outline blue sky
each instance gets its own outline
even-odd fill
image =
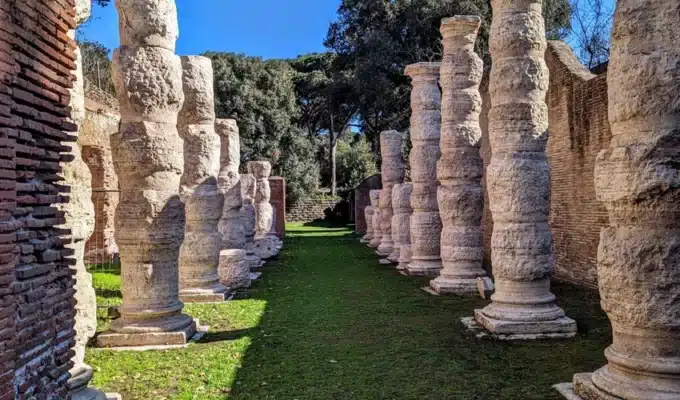
[[[234,52],[266,58],[292,58],[305,53],[324,51],[323,42],[330,22],[334,20],[340,0],[177,0],[180,30],[180,37],[177,43],[177,53],[181,55],[196,55],[208,50]],[[99,41],[109,49],[117,48],[119,44],[117,18],[117,14],[112,0],[110,5],[105,8],[95,6],[93,12],[94,18],[81,32],[87,39]]]

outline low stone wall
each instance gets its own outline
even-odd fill
[[[286,216],[287,222],[311,222],[318,219],[324,219],[325,215],[324,211],[329,208],[333,209],[337,203],[341,201],[341,198],[332,198],[328,196],[321,196],[317,195],[303,200],[298,200],[288,211]]]

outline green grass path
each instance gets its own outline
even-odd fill
[[[579,323],[580,335],[571,340],[512,343],[477,338],[462,327],[459,320],[487,302],[477,299],[431,296],[419,289],[427,282],[408,278],[378,264],[376,255],[346,229],[314,226],[289,225],[285,249],[279,261],[263,268],[264,276],[243,298],[220,305],[189,305],[185,310],[211,327],[210,333],[200,342],[185,349],[143,353],[88,350],[88,362],[97,369],[93,385],[108,391],[118,391],[127,399],[196,399],[309,400],[355,399],[560,400],[551,385],[570,380],[575,372],[593,371],[605,363],[603,351],[611,339],[608,321],[598,305],[597,293],[558,283],[554,289],[560,304]],[[100,302],[117,303],[117,276],[113,274],[94,274]]]

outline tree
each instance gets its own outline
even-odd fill
[[[488,0],[343,0],[338,10],[338,19],[330,25],[325,44],[330,49],[337,53],[352,72],[356,99],[358,123],[370,142],[375,156],[379,159],[379,132],[389,129],[406,130],[409,125],[410,87],[408,79],[402,74],[406,65],[421,61],[438,61],[441,57],[441,37],[439,31],[441,19],[459,14],[474,14],[483,18],[476,49],[489,67],[488,32],[491,20],[491,12]],[[569,0],[545,0],[544,7],[548,37],[553,38],[563,38],[567,34],[570,21]]]
[[[210,52],[203,55],[212,58],[214,71],[216,111],[218,118],[233,118],[237,120],[240,129],[242,158],[242,167],[250,160],[268,160],[272,162],[274,174],[286,177],[288,202],[292,204],[300,197],[304,197],[316,189],[319,177],[318,166],[315,155],[316,147],[296,124],[299,114],[296,98],[294,78],[296,73],[286,61],[278,60],[264,61],[259,58],[229,53],[218,53]]]
[[[368,145],[363,135],[355,135],[352,137],[346,137],[338,142],[337,156],[338,172],[338,185],[343,188],[354,188],[366,178],[379,172],[376,167],[375,161]]]
[[[326,136],[328,141],[331,195],[336,195],[337,189],[337,146],[338,142],[348,130],[357,110],[357,106],[353,98],[354,93],[352,83],[353,75],[343,67],[336,55],[331,53],[305,55],[290,63],[297,72],[296,83],[297,103],[301,111],[298,125],[305,127],[310,137]]]
[[[115,90],[112,77],[112,63],[109,57],[110,51],[100,43],[86,40],[81,40],[77,42],[81,50],[83,69],[83,73],[87,83],[95,85],[108,94],[115,96]]]
[[[609,59],[610,42],[610,36],[614,12],[613,7],[603,0],[571,0],[571,7],[573,16],[573,20],[570,37],[572,46],[576,49],[582,62],[589,68],[593,68],[605,62]]]

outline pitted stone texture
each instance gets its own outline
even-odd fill
[[[239,129],[235,120],[217,120],[215,125],[221,140],[220,173],[218,179],[218,184],[224,197],[224,205],[219,226],[219,230],[222,236],[222,249],[246,249],[246,234],[242,212],[243,200],[241,176],[239,172],[240,164],[240,144]]]
[[[244,227],[245,237],[245,241],[246,259],[251,269],[262,266],[262,260],[255,254],[254,247],[256,216],[256,211],[254,205],[254,200],[256,193],[256,182],[255,177],[251,174],[241,174],[241,183],[242,205],[241,211],[242,223]]]
[[[114,51],[113,62],[113,78],[120,107],[121,117],[122,122],[156,122],[171,125],[177,125],[178,114],[182,108],[184,101],[182,82],[182,68],[180,58],[169,50],[157,47],[122,47]]]
[[[174,0],[116,0],[116,6],[119,16],[119,29],[121,46],[132,47],[158,47],[175,52],[175,44],[179,34],[176,5]]]
[[[249,287],[251,283],[250,276],[250,268],[246,261],[246,251],[239,249],[229,249],[220,251],[220,264],[219,273],[221,282],[232,290]]]
[[[271,194],[271,190],[269,182],[269,177],[271,173],[271,164],[266,161],[254,161],[248,163],[248,172],[254,176],[256,181],[256,192],[254,204],[256,212],[256,227],[255,241],[253,249],[256,255],[262,259],[268,259],[277,255],[280,250],[280,240],[271,233],[273,221],[273,209],[270,203]]]
[[[475,52],[474,47],[481,21],[478,16],[458,16],[442,20],[441,28],[444,56],[441,64],[440,81],[442,92],[441,156],[437,166],[439,212],[443,227],[441,235],[441,255],[443,268],[439,276],[429,284],[439,294],[473,295],[477,292],[477,278],[487,275],[482,266],[484,255],[482,220],[484,203],[482,186],[483,164],[480,154],[481,129],[479,124],[482,102],[479,87],[483,72],[483,62]]]
[[[371,190],[369,194],[372,210],[373,210],[372,221],[373,230],[374,234],[371,240],[369,241],[368,246],[372,248],[376,248],[380,245],[382,237],[381,230],[381,219],[380,202],[381,190]]]
[[[398,131],[383,131],[380,136],[381,144],[382,169],[381,174],[383,188],[381,192],[380,202],[381,216],[381,228],[382,236],[380,245],[377,250],[378,255],[387,258],[380,263],[387,264],[398,261],[398,248],[395,248],[395,244],[392,235],[392,218],[393,214],[392,197],[393,186],[403,182],[405,174],[405,167],[402,150],[403,144],[403,137]]]
[[[492,262],[497,291],[491,296],[493,303],[475,314],[477,321],[493,332],[502,329],[504,334],[522,334],[529,330],[532,334],[553,333],[558,329],[560,334],[568,335],[576,332],[576,324],[564,316],[564,312],[555,304],[555,296],[550,293],[550,278],[553,269],[552,236],[548,225],[550,172],[545,153],[548,131],[547,107],[545,103],[545,96],[548,86],[548,72],[544,59],[546,44],[541,0],[518,1],[492,0],[493,18],[490,36],[490,48],[493,60],[490,82],[491,101],[493,105],[489,113],[489,134],[492,156],[487,172],[489,202],[494,222],[492,242]]]
[[[181,178],[180,196],[185,205],[185,233],[179,256],[179,284],[181,300],[187,302],[211,302],[224,300],[227,288],[220,284],[218,275],[219,253],[222,248],[222,239],[218,229],[224,198],[217,185],[217,175],[219,171],[220,147],[219,137],[215,131],[213,120],[205,120],[212,114],[206,110],[214,109],[212,64],[209,58],[192,56],[182,57],[183,75],[183,91],[189,94],[179,115],[178,133],[184,142],[184,172]],[[203,124],[193,124],[198,121]]]
[[[121,317],[111,323],[110,332],[100,334],[97,339],[100,346],[110,347],[173,344],[186,343],[196,330],[196,323],[191,317],[182,313],[183,305],[179,298],[179,249],[184,239],[185,211],[179,195],[180,180],[184,172],[184,148],[176,126],[177,116],[184,103],[181,62],[173,51],[159,47],[121,47],[114,56],[114,79],[121,110],[120,132],[110,137],[114,167],[119,179],[120,197],[115,219],[115,236],[120,252],[121,268],[122,304],[119,309]],[[168,14],[169,20],[177,20],[173,2],[131,1],[117,1],[119,13],[124,26],[121,30],[121,43],[132,37],[147,37],[152,24],[146,24],[156,17],[154,6],[172,6]],[[149,13],[145,16],[139,12],[140,8]],[[136,18],[141,18],[145,23],[138,24]],[[145,42],[134,45],[149,45]]]
[[[400,265],[396,268],[400,270],[405,270],[410,260],[411,253],[410,236],[410,217],[412,213],[410,202],[412,188],[412,184],[408,183],[406,184],[398,184],[394,186],[392,194],[393,217],[392,218],[392,235],[395,243],[395,247],[399,249],[398,253],[398,257],[396,261]]]
[[[440,252],[440,238],[442,225],[439,214],[437,198],[437,162],[440,156],[441,96],[438,84],[440,69],[440,63],[418,63],[407,66],[405,74],[412,79],[411,107],[412,112],[410,125],[412,148],[410,155],[411,177],[413,184],[411,203],[413,211],[410,222],[411,238],[411,261],[408,267],[408,273],[417,276],[437,276],[442,267]]]
[[[361,238],[361,243],[368,243],[374,238],[373,217],[374,211],[371,205],[368,206],[366,206],[364,212],[366,224],[366,234]]]
[[[678,28],[680,21],[677,2],[619,0],[615,13],[610,68],[608,72],[609,120],[612,131],[610,146],[599,154],[595,168],[595,186],[598,199],[604,203],[609,215],[609,226],[602,228],[597,267],[602,306],[612,323],[613,343],[605,352],[608,364],[589,376],[574,376],[574,387],[577,394],[586,399],[605,399],[609,398],[669,400],[680,398],[680,106],[677,100],[680,83]]]

